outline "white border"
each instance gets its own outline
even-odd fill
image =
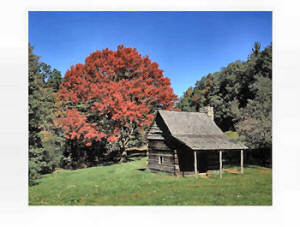
[[[171,0],[134,1],[112,0],[106,2],[93,0],[81,1],[77,0],[27,1],[11,1],[1,2],[0,25],[0,102],[1,106],[0,119],[0,226],[100,226],[104,225],[133,226],[196,226],[298,226],[299,222],[298,215],[300,196],[300,151],[299,138],[300,88],[299,49],[300,45],[299,28],[300,15],[297,1],[261,0],[244,1],[238,0],[206,0],[202,1],[192,0],[179,1]],[[269,207],[106,207],[28,207],[27,202],[27,111],[27,76],[28,10],[51,11],[57,10],[76,11],[85,11],[124,10],[133,11],[137,10],[180,11],[273,11],[273,72],[274,77],[273,84],[274,89],[273,94],[273,142],[274,146],[273,159],[273,206]]]

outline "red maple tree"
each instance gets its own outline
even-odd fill
[[[120,44],[116,51],[105,49],[101,51],[96,51],[86,58],[85,64],[79,64],[72,66],[66,73],[59,92],[67,108],[65,117],[61,118],[61,121],[65,130],[65,137],[68,139],[76,139],[83,142],[87,146],[91,146],[94,141],[104,141],[112,143],[117,143],[121,152],[124,152],[127,144],[131,136],[135,133],[139,133],[141,128],[147,127],[153,120],[155,109],[173,109],[174,102],[178,100],[171,87],[169,78],[163,77],[163,70],[159,69],[158,64],[150,60],[148,56],[142,57],[135,48],[127,48]]]

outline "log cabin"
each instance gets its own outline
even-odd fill
[[[217,165],[220,170],[220,178],[222,178],[222,152],[240,151],[241,155],[241,173],[243,173],[243,152],[247,147],[228,138],[216,124],[213,119],[213,107],[200,108],[200,112],[185,112],[158,110],[154,119],[146,136],[148,142],[147,161],[147,168],[153,172],[164,172],[178,176],[182,176],[193,173],[197,178],[199,173],[205,173]]]

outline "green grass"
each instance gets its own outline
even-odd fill
[[[196,179],[192,176],[183,178],[171,176],[166,174],[154,174],[147,170],[142,172],[137,169],[146,167],[146,157],[140,160],[109,166],[103,166],[77,170],[66,170],[44,176],[37,185],[29,187],[29,204],[32,205],[272,205],[272,173],[271,169],[254,166],[244,169],[244,175],[225,173],[223,175],[223,179],[219,179],[216,173],[212,178],[200,178]]]
[[[237,140],[239,136],[237,132],[227,131],[223,133],[229,138],[235,140]]]

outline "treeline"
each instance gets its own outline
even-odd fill
[[[239,135],[239,140],[252,149],[252,156],[263,165],[271,165],[272,137],[272,44],[268,45],[262,52],[260,43],[256,42],[247,61],[238,61],[231,63],[226,67],[221,69],[221,71],[202,77],[201,80],[196,82],[195,87],[190,87],[175,106],[183,111],[199,111],[200,107],[209,106],[214,107],[215,117],[216,124],[224,131],[236,131]]]

